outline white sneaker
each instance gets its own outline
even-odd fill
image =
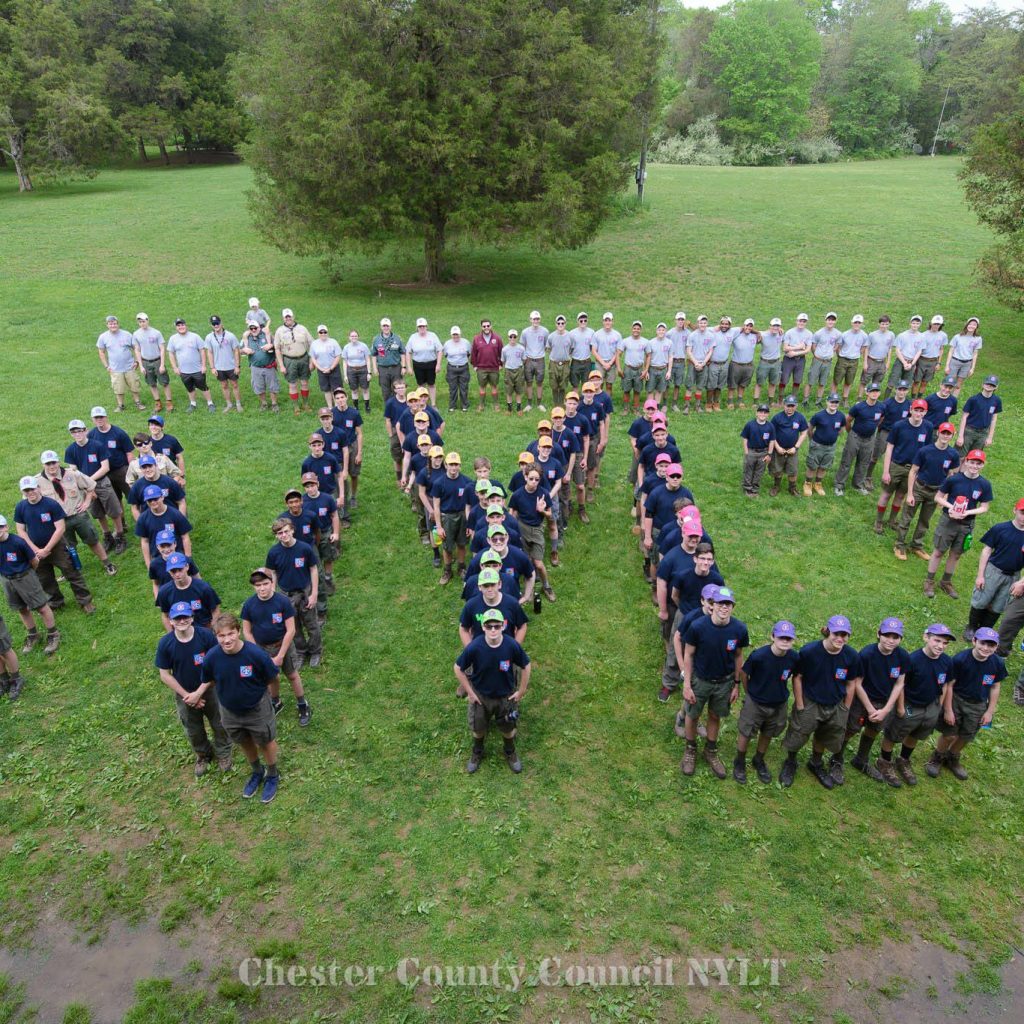
[[[538,410],[544,412],[542,411],[546,411],[546,407],[542,404],[538,404]]]

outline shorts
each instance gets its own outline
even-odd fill
[[[586,480],[586,470],[583,464],[583,454],[582,451],[577,454],[573,464],[572,475],[572,482],[578,485],[584,485]]]
[[[647,393],[655,392],[662,393],[666,390],[668,383],[666,372],[667,367],[651,367],[649,370],[649,375],[647,383]]]
[[[901,717],[895,714],[886,720],[884,731],[885,738],[893,743],[901,743],[910,738],[921,741],[927,738],[938,726],[941,716],[941,704],[936,700],[926,706],[906,705],[905,715]]]
[[[758,704],[747,694],[739,715],[737,727],[738,733],[748,739],[758,733],[769,738],[780,736],[785,732],[788,715],[788,703],[783,703],[775,706]]]
[[[279,375],[276,368],[250,366],[250,375],[252,390],[256,395],[271,394],[277,394],[280,389]]]
[[[183,373],[179,374],[180,379],[185,388],[187,393],[191,396],[196,390],[203,392],[208,390],[207,378],[205,372],[200,372],[196,373]]]
[[[806,356],[783,357],[782,370],[782,380],[788,381],[791,380],[794,386],[802,384],[806,366]]]
[[[708,381],[710,373],[710,366],[706,365],[698,369],[692,364],[688,364],[688,381],[695,391],[700,392],[707,390]]]
[[[832,371],[832,359],[823,359],[816,357],[812,357],[807,376],[807,386],[824,386],[828,384]]]
[[[3,577],[4,590],[9,604],[13,611],[20,612],[25,610],[36,611],[48,603],[49,599],[37,575],[34,570],[29,570],[17,576]]]
[[[412,366],[414,375],[417,385],[425,385],[434,386],[436,383],[436,373],[437,367],[436,360],[422,361],[412,360]]]
[[[869,356],[867,359],[867,367],[861,372],[861,384],[865,386],[869,383],[877,383],[881,384],[885,377],[886,373],[886,359],[875,359]]]
[[[333,393],[334,388],[342,387],[342,377],[340,367],[335,367],[334,369],[326,373],[318,369],[317,373],[319,389],[322,393]]]
[[[524,377],[526,384],[537,383],[543,382],[545,374],[545,362],[544,358],[527,358],[524,362]]]
[[[170,381],[169,375],[166,368],[162,371],[160,369],[161,360],[157,357],[152,359],[142,359],[145,382],[149,387],[163,386],[168,386]]]
[[[788,454],[777,452],[772,454],[768,470],[769,474],[774,477],[778,477],[785,476],[789,478],[794,478],[798,475],[799,465],[798,453]]]
[[[935,374],[938,362],[938,358],[930,359],[926,359],[922,357],[918,362],[915,368],[913,381],[915,384],[920,383],[926,383],[932,380]]]
[[[297,672],[299,667],[296,657],[294,641],[289,646],[280,668],[280,675],[289,676]],[[272,657],[275,657],[279,652],[282,643],[278,642],[277,643],[260,645],[264,651]]]
[[[729,389],[745,388],[751,383],[754,373],[754,366],[752,362],[748,363],[743,363],[731,362],[729,366],[728,385]]]
[[[711,390],[720,390],[727,387],[729,376],[731,363],[727,360],[720,362],[711,361],[708,367],[707,389]]]
[[[355,367],[350,366],[347,370],[347,380],[350,389],[368,389],[369,385],[369,371],[367,366]]]
[[[524,370],[522,366],[514,369],[505,368],[505,383],[506,397],[510,402],[512,395],[521,396],[524,392]]]
[[[685,703],[685,713],[688,718],[698,719],[706,706],[709,712],[720,718],[727,718],[730,713],[730,695],[736,681],[731,676],[716,680],[707,680],[695,676],[690,684],[696,698],[694,703]]]
[[[626,366],[623,371],[622,378],[622,388],[623,392],[642,392],[645,388],[645,383],[642,379],[643,370],[642,366]]]
[[[837,386],[841,385],[848,386],[853,384],[856,378],[858,367],[860,363],[859,357],[845,357],[839,356],[833,370],[833,384]]]
[[[96,492],[89,510],[97,518],[104,515],[114,518],[122,517],[124,511],[119,498],[108,478],[104,477],[97,481]]]
[[[317,552],[322,564],[335,562],[338,558],[340,554],[340,549],[338,543],[331,541],[329,533],[325,531],[321,534],[320,539],[317,543]]]
[[[480,705],[467,700],[467,721],[470,729],[475,735],[487,733],[489,721],[504,717],[510,706],[514,706],[518,702],[513,702],[507,697],[489,697],[480,695]],[[515,730],[515,725],[506,732],[497,721],[496,726],[505,735],[512,735]]]
[[[6,624],[0,615],[0,657],[12,649],[13,645],[13,639]]]
[[[389,440],[389,450],[392,460],[400,467],[403,460],[403,451],[397,430],[393,430]]]
[[[282,355],[281,360],[285,378],[290,385],[302,381],[308,381],[310,377],[310,361],[308,355],[292,357]]]
[[[895,719],[896,713],[895,706],[881,723],[871,723],[868,717],[868,711],[859,698],[855,696],[853,703],[850,708],[847,717],[846,734],[850,736],[865,728],[873,728],[876,734],[884,729]]]
[[[763,385],[767,383],[773,385],[778,385],[781,378],[781,359],[769,360],[762,359],[757,366],[756,377],[756,384]]]
[[[136,369],[123,372],[113,371],[110,372],[111,387],[114,393],[119,399],[123,398],[127,390],[131,391],[133,395],[139,391],[140,385],[139,378]]]
[[[789,725],[783,741],[784,748],[791,753],[799,750],[812,737],[833,753],[840,753],[846,734],[847,710],[843,702],[829,707],[807,699],[803,711],[799,711],[794,703],[791,711]]]
[[[65,518],[65,541],[74,544],[79,540],[90,547],[99,542],[100,538],[92,519],[85,513],[75,514]]]
[[[451,553],[458,547],[466,548],[466,522],[464,513],[441,513],[441,524],[445,532],[443,547],[444,551]]]
[[[236,370],[233,369],[229,370],[214,370],[218,381],[222,382],[231,381],[237,381],[239,378],[239,374]]]
[[[357,478],[361,475],[362,462],[357,462],[355,457],[356,453],[355,442],[348,447],[348,464],[347,471],[350,478]]]
[[[520,521],[520,527],[521,547],[533,561],[543,561],[545,553],[545,539],[543,526],[534,526]]]
[[[970,375],[973,359],[963,360],[951,358],[949,365],[949,374],[959,381],[966,380]]]
[[[965,699],[954,692],[952,700],[952,707],[955,717],[955,722],[952,726],[946,723],[944,717],[940,718],[937,728],[943,736],[953,736],[963,739],[972,739],[981,728],[981,720],[986,712],[988,705],[986,701],[974,701]]]
[[[885,488],[892,494],[897,495],[906,493],[910,469],[910,465],[899,464],[890,462],[890,482]]]
[[[603,380],[606,384],[614,384],[618,375],[618,365],[613,361],[609,368],[600,367]]]
[[[1007,574],[989,561],[986,566],[984,574],[984,580],[985,586],[983,590],[974,589],[971,599],[971,608],[986,609],[995,614],[1002,614],[1010,600],[1010,589],[1017,580],[1019,573]]]
[[[479,388],[482,389],[488,386],[497,389],[499,382],[499,371],[495,369],[491,370],[477,370],[477,380]]]
[[[834,459],[836,445],[823,445],[811,440],[809,444],[806,465],[807,470],[826,470],[832,466]]]
[[[672,385],[677,388],[685,385],[687,377],[687,371],[690,365],[684,359],[680,359],[673,362],[669,378]]]
[[[233,743],[239,744],[246,739],[250,739],[259,747],[264,747],[276,739],[276,718],[269,693],[265,691],[259,702],[253,708],[240,712],[232,711],[221,703],[221,717],[224,728]]]
[[[933,548],[941,553],[950,552],[957,555],[963,554],[965,539],[972,529],[974,523],[970,520],[957,522],[953,520],[944,512],[934,533]]]

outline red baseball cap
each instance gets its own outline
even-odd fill
[[[913,401],[910,406],[911,410],[918,410],[918,409],[927,411],[928,406],[926,401],[921,399],[917,399]]]
[[[1024,498],[1020,498],[1017,502],[1014,507],[1015,511],[1024,511]]]
[[[986,461],[986,455],[982,450],[974,449],[967,453],[964,461],[977,461],[983,463]]]
[[[955,428],[952,424],[948,422],[944,422],[938,426],[937,431],[939,433],[947,433],[951,434],[955,433]]]

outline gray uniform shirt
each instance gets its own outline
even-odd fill
[[[550,358],[555,361],[560,362],[567,362],[571,357],[571,352],[573,343],[569,332],[558,332],[557,330],[548,334],[546,341],[546,346],[550,353]]]
[[[733,340],[732,360],[737,363],[746,364],[753,361],[755,348],[758,336],[756,332],[752,330],[748,333],[740,329]]]
[[[949,344],[949,340],[947,334],[941,330],[937,331],[927,330],[921,335],[922,339],[922,358],[933,359],[939,358],[942,354],[943,348]]]
[[[622,339],[621,333],[613,329],[607,330],[603,328],[594,332],[594,346],[601,359],[608,361],[612,360],[619,349]]]
[[[536,327],[528,326],[521,332],[520,339],[526,351],[526,358],[533,359],[540,359],[544,357],[546,342],[549,332],[545,327],[541,326]]]
[[[780,356],[783,339],[782,333],[777,334],[770,330],[763,335],[761,340],[762,348],[761,359],[770,361],[777,360]]]
[[[650,340],[644,337],[635,338],[631,335],[623,339],[620,346],[624,356],[624,365],[633,368],[642,367],[645,359],[652,351]]]
[[[577,360],[589,360],[591,356],[591,346],[593,342],[595,332],[589,327],[583,328],[577,327],[568,333],[572,343],[571,358]]]
[[[868,357],[877,361],[885,360],[896,338],[891,330],[878,329],[868,334]]]
[[[161,351],[165,344],[164,338],[161,332],[154,328],[138,328],[132,335],[135,342],[139,347],[141,355],[144,359],[160,359]]]
[[[825,360],[831,360],[834,355],[836,346],[841,339],[841,334],[837,329],[824,327],[814,333],[812,352],[815,357]]]
[[[463,337],[458,340],[451,339],[445,342],[442,348],[444,355],[447,360],[449,365],[456,368],[464,366],[468,364],[471,347],[471,343]]]
[[[861,329],[850,329],[843,333],[838,352],[840,357],[850,359],[859,358],[862,348],[868,344],[868,335]]]

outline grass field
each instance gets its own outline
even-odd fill
[[[924,779],[915,790],[890,791],[859,776],[829,796],[802,770],[791,790],[680,776],[673,708],[655,702],[662,652],[628,517],[626,422],[618,414],[591,527],[573,526],[555,583],[559,599],[532,622],[527,647],[536,665],[520,738],[525,773],[514,779],[494,752],[472,779],[462,772],[468,748],[463,705],[452,697],[458,602],[455,586],[441,592],[392,478],[378,400],[367,429],[366,464],[355,527],[346,534],[322,669],[304,674],[316,718],[300,734],[291,703],[280,721],[282,792],[269,808],[239,800],[243,771],[195,782],[188,747],[151,659],[161,628],[136,550],[110,580],[82,553],[99,614],[60,613],[64,644],[55,659],[25,658],[28,685],[19,703],[0,702],[0,941],[27,970],[0,982],[0,1021],[61,1019],[101,1021],[128,1008],[86,979],[87,952],[99,944],[126,976],[155,949],[154,962],[179,963],[168,981],[142,981],[127,1019],[140,1022],[321,1021],[790,1021],[935,1020],[968,1010],[982,1019],[1022,1005],[999,972],[1021,944],[1022,722],[1006,684],[994,727],[964,754],[971,781]],[[308,327],[326,321],[336,338],[389,314],[404,337],[421,314],[441,336],[490,316],[501,334],[539,307],[550,326],[558,312],[658,322],[678,310],[791,321],[799,310],[866,316],[944,313],[951,335],[970,314],[982,318],[984,370],[1000,372],[1005,409],[987,470],[997,497],[987,522],[1001,521],[1024,491],[1020,320],[983,296],[970,274],[987,237],[962,204],[951,160],[772,169],[653,168],[645,210],[620,216],[580,253],[466,247],[456,255],[460,283],[437,290],[405,285],[419,271],[419,249],[347,259],[333,282],[316,263],[281,255],[247,220],[245,166],[111,172],[90,183],[22,197],[0,177],[0,287],[7,371],[0,376],[2,511],[10,518],[21,473],[37,470],[40,450],[65,446],[67,420],[113,400],[93,347],[108,311],[130,323],[139,308],[168,336],[178,314],[203,333],[214,311],[237,333],[251,293],[275,315],[287,304]],[[802,643],[836,610],[852,617],[858,647],[871,641],[881,616],[901,614],[911,643],[937,617],[960,630],[968,603],[922,597],[922,562],[896,563],[889,539],[873,535],[870,498],[744,501],[739,486],[741,412],[671,422],[725,575],[756,641],[781,614],[797,622]],[[269,524],[306,451],[307,419],[258,417],[251,402],[244,416],[173,416],[168,426],[186,445],[195,560],[230,608],[248,596],[247,575],[270,547]],[[567,963],[652,963],[655,957],[783,957],[779,986],[404,988],[393,977],[404,956],[429,964],[526,963],[559,956]],[[383,964],[387,977],[377,986],[246,990],[236,979],[241,957],[274,955],[286,963]],[[505,481],[534,423],[473,413],[453,416],[445,441],[467,460],[487,453]],[[27,948],[73,932],[65,956],[34,965]],[[977,546],[957,573],[964,593],[977,563]],[[735,719],[724,730],[723,753],[733,755]],[[116,420],[131,431],[144,419],[133,413]],[[21,624],[5,614],[20,647]]]

